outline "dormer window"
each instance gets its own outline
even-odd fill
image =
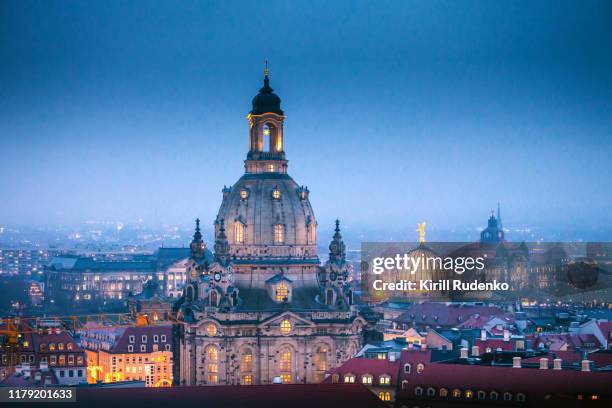
[[[208,336],[212,337],[216,336],[217,332],[217,327],[213,324],[211,323],[206,326],[206,332]]]
[[[249,191],[247,189],[244,189],[240,190],[240,196],[241,200],[246,200],[249,196]]]
[[[279,188],[277,187],[275,187],[272,191],[272,198],[276,200],[279,200],[281,197],[281,193]]]
[[[286,283],[281,283],[277,286],[276,291],[276,301],[279,302],[284,302],[288,300],[289,296],[289,289]]]

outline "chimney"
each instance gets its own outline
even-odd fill
[[[515,356],[517,357],[513,357],[513,368],[521,368],[521,357]]]
[[[472,356],[474,357],[478,357],[479,355],[479,346],[472,346]]]
[[[540,358],[540,369],[548,369],[548,358]]]
[[[590,361],[585,359],[581,361],[581,371],[584,372],[589,372],[590,370]]]
[[[485,329],[481,329],[481,334],[480,339],[483,343],[484,342],[487,340],[487,333]]]
[[[469,358],[468,357],[468,349],[466,347],[462,347],[460,350],[460,358],[465,359]]]
[[[562,359],[558,358],[555,358],[553,361],[553,369],[556,370],[561,370],[562,368]]]
[[[504,329],[503,332],[503,338],[504,342],[508,342],[510,339],[510,333],[508,329]]]

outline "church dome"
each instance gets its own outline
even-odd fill
[[[275,113],[283,116],[283,112],[280,107],[281,101],[280,97],[273,92],[274,90],[270,87],[269,82],[268,74],[266,65],[266,69],[264,79],[264,86],[260,89],[258,94],[252,99],[252,109],[250,113],[253,115],[261,115],[265,113]]]
[[[224,189],[224,197],[217,216],[216,225],[223,219],[225,223],[227,238],[230,244],[231,255],[238,258],[316,258],[316,223],[314,213],[308,198],[307,189],[299,186],[288,174],[278,173],[264,173],[254,174],[246,173],[229,189]]]

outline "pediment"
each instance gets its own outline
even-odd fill
[[[305,319],[294,313],[289,311],[285,311],[278,314],[270,317],[261,322],[258,326],[258,328],[262,328],[267,327],[280,325],[281,321],[287,319],[291,321],[293,325],[302,326],[314,327],[315,325],[312,321]]]

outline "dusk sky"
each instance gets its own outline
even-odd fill
[[[221,201],[221,189],[240,178],[248,147],[247,113],[262,82],[264,59],[270,60],[270,79],[286,113],[285,144],[291,176],[308,187],[319,226],[331,230],[333,219],[340,217],[346,224],[368,229],[403,228],[410,234],[422,220],[437,229],[482,227],[491,209],[501,202],[505,226],[529,226],[584,231],[612,229],[612,1],[539,2],[405,1],[396,2],[284,1],[275,2],[29,1],[0,1],[0,225],[36,225],[77,224],[87,220],[188,224],[197,216],[211,225]]]

